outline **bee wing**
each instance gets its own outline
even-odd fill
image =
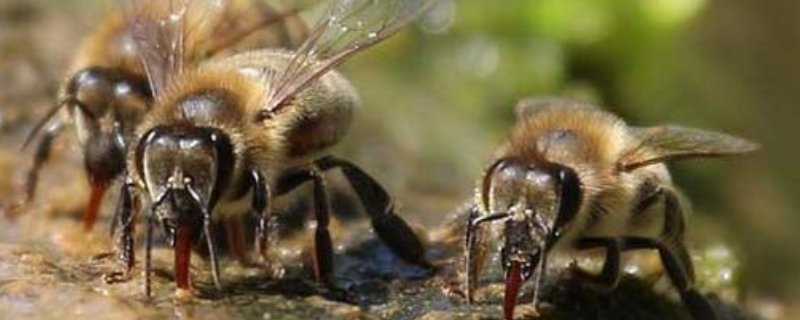
[[[595,110],[599,108],[588,103],[573,99],[551,96],[544,96],[542,97],[533,97],[524,99],[518,102],[515,108],[515,115],[517,120],[520,120],[533,117],[543,112],[557,108],[590,109]]]
[[[397,33],[400,29],[414,20],[438,0],[334,0],[311,30],[308,38],[299,48],[286,66],[274,74],[269,94],[269,103],[266,112],[275,112],[298,92],[303,90],[308,84],[344,62],[353,55],[374,45]]]
[[[620,161],[620,166],[627,172],[647,165],[669,161],[689,158],[720,157],[752,152],[758,149],[759,145],[744,139],[722,133],[678,126],[658,126],[660,127],[636,128],[631,128],[631,134],[641,142],[636,147],[625,154]]]
[[[204,45],[205,56],[209,57],[223,51],[242,51],[258,49],[266,47],[294,48],[307,38],[308,27],[299,14],[307,4],[280,5],[274,1],[268,2],[261,0],[227,0],[225,8],[211,35]]]
[[[183,71],[193,52],[188,48],[199,40],[205,33],[209,32],[207,28],[214,23],[214,19],[224,8],[224,0],[118,0],[125,18],[128,32],[146,72],[151,87],[156,97],[172,79]]]

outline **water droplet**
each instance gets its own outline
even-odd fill
[[[430,9],[422,18],[420,21],[420,25],[423,31],[430,34],[440,34],[444,33],[454,25],[456,18],[456,4],[451,0],[441,1]]]
[[[461,69],[478,77],[483,78],[489,76],[496,71],[500,63],[500,54],[499,49],[495,43],[490,39],[485,37],[476,37],[469,41],[459,53],[458,64]]]

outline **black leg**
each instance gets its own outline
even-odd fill
[[[154,206],[151,206],[150,210],[146,211],[145,234],[145,266],[144,270],[145,276],[145,293],[147,297],[151,297],[152,293],[151,283],[152,263],[153,230],[154,224],[155,215]]]
[[[330,216],[329,203],[324,179],[319,171],[313,168],[310,172],[313,183],[313,198],[315,218],[316,222],[314,247],[315,251],[314,257],[315,275],[318,281],[328,284],[331,283],[331,277],[333,270],[333,249],[331,237],[328,229],[330,220]]]
[[[548,248],[544,243],[540,248],[538,257],[534,257],[533,261],[538,261],[537,265],[536,263],[537,268],[535,272],[535,277],[533,280],[534,286],[533,291],[532,306],[538,310],[539,304],[539,300],[540,290],[543,286],[544,280],[546,277],[547,270]]]
[[[579,239],[576,244],[576,248],[580,250],[585,250],[597,248],[605,248],[606,254],[602,269],[600,274],[595,275],[577,267],[573,268],[573,272],[584,281],[589,283],[603,292],[610,292],[617,286],[620,276],[621,263],[620,258],[620,254],[621,248],[619,240],[615,238],[602,238],[589,237]]]
[[[658,250],[663,265],[673,285],[678,291],[683,302],[695,320],[716,320],[717,318],[713,309],[709,303],[697,290],[692,287],[694,276],[689,274],[687,270],[692,270],[691,262],[685,248],[680,244],[666,244],[653,239],[634,237],[628,237],[623,240],[625,244],[625,249],[654,249]]]
[[[138,203],[135,193],[135,186],[132,181],[128,180],[121,186],[119,198],[110,229],[110,233],[111,238],[116,237],[117,230],[119,233],[116,242],[118,260],[123,268],[123,272],[115,272],[104,275],[105,282],[112,283],[122,282],[130,279],[131,273],[135,263],[134,243],[135,225],[135,219]]]
[[[624,250],[637,249],[654,249],[658,250],[663,265],[673,285],[679,293],[684,304],[688,308],[694,320],[717,320],[716,315],[708,301],[693,287],[695,279],[694,268],[689,254],[683,243],[685,228],[685,219],[678,195],[672,190],[662,189],[660,194],[664,196],[664,227],[660,240],[637,237],[627,237],[623,239]]]
[[[34,155],[33,164],[27,175],[25,186],[25,197],[22,203],[27,203],[33,200],[37,188],[40,170],[46,161],[50,158],[53,144],[58,135],[63,131],[63,127],[60,123],[47,128],[44,132],[41,139],[38,144]]]
[[[257,253],[261,259],[261,263],[266,263],[268,260],[268,246],[269,242],[268,235],[268,222],[270,211],[269,207],[271,202],[271,193],[267,182],[263,175],[256,171],[252,171],[251,176],[253,189],[252,210],[257,222],[255,240],[255,248]]]
[[[404,220],[395,214],[395,209],[388,194],[382,186],[369,175],[361,169],[348,161],[331,156],[329,156],[315,162],[323,172],[335,168],[340,168],[358,196],[371,220],[372,225],[379,238],[399,256],[406,261],[430,269],[436,269],[425,257],[425,249],[423,243]]]
[[[465,235],[465,262],[466,266],[465,271],[465,283],[466,289],[465,293],[468,303],[474,302],[474,295],[479,283],[481,271],[483,266],[488,248],[486,237],[486,229],[485,225],[477,225],[473,222],[479,217],[479,209],[475,203],[470,207],[468,217],[466,222]]]
[[[126,182],[122,187],[118,206],[115,214],[119,220],[119,224],[121,227],[121,232],[118,243],[119,251],[119,258],[125,268],[125,273],[129,274],[133,267],[135,262],[134,245],[133,237],[135,230],[135,206],[133,193],[135,188],[132,182]]]
[[[204,207],[202,203],[198,201],[198,205],[202,206],[203,220],[203,230],[205,237],[211,265],[212,269],[212,275],[215,287],[218,291],[222,289],[220,278],[219,260],[217,255],[216,244],[211,224],[212,222],[211,211],[207,208]],[[195,200],[199,200],[200,198],[191,186],[188,190],[189,190]]]
[[[279,181],[277,189],[278,191],[277,195],[281,195],[289,192],[303,183],[307,181],[311,181],[313,185],[313,201],[315,218],[316,222],[314,247],[313,266],[316,279],[323,283],[330,284],[331,277],[333,270],[333,249],[331,237],[328,228],[330,220],[330,213],[325,181],[319,168],[315,167],[308,170],[301,170],[284,177]]]
[[[221,286],[219,266],[219,262],[216,251],[215,244],[213,237],[213,233],[211,227],[211,218],[212,217],[208,216],[204,218],[204,231],[207,243],[209,254],[209,259],[211,263],[213,280],[217,290],[221,290]]]

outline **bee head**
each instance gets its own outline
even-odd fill
[[[557,164],[538,161],[527,161],[516,158],[505,158],[497,161],[490,169],[484,179],[481,193],[486,210],[493,213],[483,219],[501,219],[503,223],[502,228],[502,262],[504,271],[519,273],[523,280],[528,278],[532,275],[542,258],[563,233],[578,212],[581,199],[580,181],[575,171],[570,168]]]
[[[125,75],[119,70],[97,67],[90,67],[77,72],[68,82],[65,89],[66,97],[60,105],[66,105],[75,122],[78,139],[83,149],[86,170],[93,185],[98,186],[108,185],[110,181],[120,174],[124,165],[125,142],[124,138],[143,115],[147,107],[146,97],[149,93],[146,86],[134,77]]]
[[[120,70],[100,67],[89,67],[78,72],[67,82],[65,90],[66,97],[62,103],[67,106],[75,121],[79,140],[84,145],[92,143],[91,138],[100,135],[113,135],[115,130],[129,132],[142,116],[147,108],[150,91],[144,80],[139,77],[129,75]]]
[[[172,233],[176,227],[189,227],[195,231],[201,227],[203,222],[210,218],[210,214],[223,191],[230,182],[234,164],[234,151],[229,137],[220,130],[211,128],[173,125],[156,127],[145,134],[139,144],[136,155],[136,165],[141,178],[152,201],[153,211],[163,223],[168,232]]]

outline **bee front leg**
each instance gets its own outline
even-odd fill
[[[28,171],[25,183],[24,196],[18,207],[23,207],[34,199],[41,169],[50,157],[54,141],[63,131],[63,125],[59,122],[45,129],[45,130],[36,148],[34,155],[32,167]]]
[[[123,265],[123,272],[114,272],[103,276],[107,283],[113,283],[122,282],[130,279],[132,270],[135,264],[134,243],[136,206],[138,206],[138,201],[135,195],[135,185],[129,180],[122,184],[120,194],[111,229],[112,239],[119,227],[119,236],[117,239],[118,261]]]
[[[474,295],[479,283],[480,276],[488,249],[488,244],[486,240],[486,226],[475,225],[474,220],[478,218],[480,213],[476,204],[470,208],[465,235],[465,262],[466,266],[465,271],[465,292],[467,303],[474,303]]]
[[[144,213],[146,217],[145,218],[145,259],[144,274],[145,278],[144,289],[146,297],[152,297],[151,275],[152,271],[152,258],[153,236],[153,232],[156,216],[153,206]]]
[[[604,238],[586,237],[578,240],[575,246],[579,250],[586,250],[598,248],[605,248],[606,254],[601,272],[596,275],[588,272],[575,265],[572,270],[574,274],[602,292],[610,292],[615,289],[619,281],[621,264],[620,257],[621,247],[619,239],[615,238]]]
[[[257,222],[255,240],[255,248],[261,259],[261,263],[268,263],[269,240],[268,235],[268,221],[270,212],[271,194],[267,181],[261,173],[257,171],[251,171],[251,181],[253,188],[252,210]]]
[[[340,168],[359,198],[371,220],[372,225],[379,238],[400,257],[404,260],[434,271],[436,267],[425,258],[426,252],[423,243],[408,224],[396,214],[390,197],[383,187],[368,174],[358,167],[348,161],[332,156],[328,156],[316,162],[320,169],[324,171],[336,168]]]

